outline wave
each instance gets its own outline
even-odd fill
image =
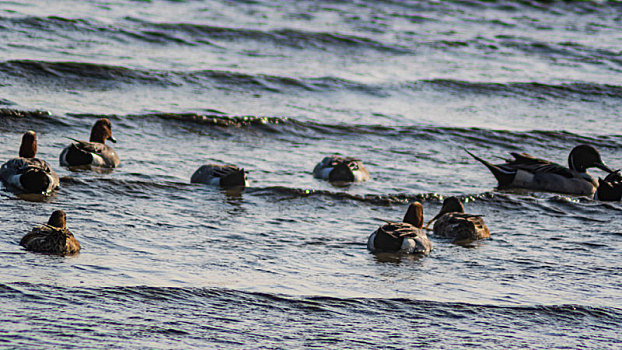
[[[463,202],[482,202],[484,206],[523,212],[526,209],[544,212],[553,216],[567,216],[586,221],[602,221],[593,217],[598,217],[602,211],[611,212],[620,212],[622,208],[615,204],[604,202],[594,201],[586,197],[574,198],[570,201],[568,196],[551,194],[539,199],[529,196],[525,196],[526,191],[518,190],[504,190],[499,191],[457,195]],[[299,188],[283,186],[250,186],[243,191],[244,196],[250,196],[266,198],[276,202],[304,199],[312,201],[331,201],[354,202],[372,206],[386,206],[403,205],[416,201],[424,203],[431,202],[439,204],[444,200],[445,195],[437,193],[399,193],[377,194],[354,194],[347,192],[347,186],[342,190],[337,189],[334,191],[309,188]],[[168,197],[192,197],[196,192],[197,187],[207,187],[201,184],[193,184],[189,182],[183,182],[149,178],[140,174],[133,174],[133,178],[129,179],[109,178],[100,178],[95,182],[71,176],[65,176],[61,178],[61,187],[79,188],[82,193],[98,195],[102,192],[106,192],[118,197],[127,197],[148,199],[158,195],[156,191],[164,191]],[[209,187],[216,191],[221,191],[223,195],[233,199],[241,196],[242,192]]]
[[[204,45],[220,47],[216,42],[226,41],[230,42],[247,41],[268,42],[273,45],[295,49],[342,50],[376,50],[384,53],[399,54],[411,53],[411,50],[404,47],[379,42],[365,36],[333,32],[317,32],[291,28],[284,28],[267,30],[218,26],[188,23],[156,23],[129,17],[125,19],[129,22],[115,25],[109,25],[82,18],[75,19],[56,16],[40,17],[29,16],[20,18],[6,17],[0,17],[0,29],[20,27],[31,32],[37,30],[49,35],[50,32],[66,38],[78,35],[109,38],[125,45],[129,39],[146,43],[167,45],[171,44],[191,46]]]
[[[166,122],[185,124],[217,129],[236,129],[242,132],[246,129],[296,136],[304,135],[308,139],[320,139],[328,135],[335,135],[344,138],[359,138],[363,135],[383,138],[446,142],[457,145],[472,144],[478,143],[498,146],[508,151],[522,151],[522,144],[537,144],[543,147],[566,148],[570,145],[585,143],[590,144],[600,149],[618,150],[622,148],[622,134],[582,135],[566,131],[548,130],[514,131],[464,127],[443,127],[428,125],[394,126],[319,123],[312,121],[303,121],[283,116],[239,116],[227,115],[216,110],[210,113],[153,113],[122,115],[111,115],[76,113],[67,113],[68,117],[80,119],[95,119],[104,117],[114,120],[134,119],[143,120],[158,120]],[[8,122],[3,127],[11,127],[11,122],[31,123],[70,126],[71,122],[64,117],[54,115],[46,111],[29,111],[7,108],[0,108],[0,118]],[[197,128],[190,128],[187,132],[195,132]]]
[[[94,63],[23,60],[0,61],[0,73],[5,76],[5,80],[23,80],[29,84],[59,86],[70,84],[76,88],[109,90],[124,85],[146,85],[166,87],[195,86],[211,89],[240,91],[257,90],[279,93],[321,93],[339,91],[361,93],[378,97],[385,97],[396,92],[409,92],[427,89],[453,94],[457,93],[506,96],[522,96],[537,100],[546,99],[575,99],[603,98],[622,99],[622,86],[606,84],[588,83],[565,83],[553,85],[536,82],[510,82],[506,83],[484,82],[475,82],[445,79],[435,79],[410,82],[380,83],[365,83],[334,77],[293,77],[212,70],[189,71],[145,70]]]
[[[432,317],[432,312],[449,312],[444,316],[463,317],[473,313],[493,313],[518,316],[530,318],[535,314],[544,317],[572,319],[583,319],[587,317],[613,325],[622,323],[622,308],[606,306],[589,306],[578,304],[546,305],[485,305],[459,302],[447,302],[401,298],[375,298],[355,297],[351,298],[322,296],[291,296],[280,294],[236,290],[212,287],[161,287],[141,286],[85,287],[65,287],[23,282],[0,283],[0,298],[16,298],[35,301],[48,300],[60,302],[72,302],[75,298],[84,299],[103,298],[112,299],[116,302],[131,302],[129,301],[176,303],[191,305],[198,299],[208,304],[228,301],[243,305],[249,303],[269,308],[278,308],[282,307],[307,309],[327,312],[338,309],[367,309],[390,310],[398,313],[409,310],[414,314],[417,310]]]

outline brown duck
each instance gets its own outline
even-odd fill
[[[44,253],[60,255],[62,256],[75,254],[79,252],[81,248],[79,243],[71,232],[66,228],[66,213],[62,210],[55,210],[49,218],[48,223],[34,228],[21,239],[20,244],[30,251]]]
[[[368,237],[367,248],[374,253],[387,252],[413,254],[428,254],[432,249],[432,244],[425,233],[422,229],[424,221],[423,218],[423,210],[422,206],[418,201],[410,204],[406,214],[402,222],[394,222],[386,221],[387,223],[379,228]]]
[[[466,214],[462,203],[458,197],[447,197],[444,201],[440,211],[426,226],[427,229],[431,223],[434,222],[433,231],[436,235],[448,238],[452,238],[454,243],[459,243],[473,241],[490,237],[490,232],[482,217],[478,215]]]

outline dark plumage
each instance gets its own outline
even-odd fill
[[[366,169],[361,160],[355,158],[333,155],[326,157],[314,167],[313,173],[314,177],[330,181],[331,182],[359,182],[366,181],[370,178],[368,170]]]
[[[76,140],[62,151],[59,158],[61,166],[91,166],[111,168],[117,167],[120,163],[120,160],[113,148],[105,144],[106,139],[116,143],[116,139],[112,135],[110,119],[105,118],[101,118],[96,121],[92,128],[89,142]]]
[[[66,228],[66,215],[64,211],[60,210],[56,210],[52,214],[47,224],[35,227],[20,240],[20,245],[30,251],[44,253],[54,254],[63,256],[67,255],[71,255],[79,252],[81,248],[79,243],[70,231]]]
[[[224,188],[240,187],[243,188],[249,185],[246,174],[244,169],[238,167],[233,165],[225,165],[210,164],[202,166],[198,169],[195,172],[191,177],[191,183],[202,183],[216,186],[220,186]]]
[[[594,199],[602,201],[618,201],[622,200],[622,176],[620,173],[620,169],[609,174],[604,180],[599,178],[599,183]]]
[[[568,168],[552,162],[534,157],[525,153],[511,153],[514,159],[508,159],[502,164],[492,164],[466,151],[471,156],[486,166],[493,174],[497,180],[500,188],[523,188],[535,190],[556,192],[560,193],[592,196],[596,190],[597,184],[595,179],[586,172],[588,168],[596,167],[608,172],[613,172],[603,162],[599,153],[595,148],[589,145],[580,145],[573,148],[569,155],[568,162]]]
[[[422,229],[423,225],[423,208],[419,202],[415,202],[410,205],[402,222],[389,222],[377,229],[368,239],[367,246],[370,251],[374,253],[387,252],[396,253],[421,254],[428,254],[432,249],[432,244],[429,240],[426,234]]]
[[[464,206],[458,197],[447,197],[444,201],[440,212],[431,220],[427,223],[426,228],[434,221],[433,231],[435,235],[453,239],[453,243],[462,243],[491,237],[490,232],[488,228],[485,224],[482,217],[478,215],[465,214]]]
[[[22,193],[47,194],[59,187],[59,179],[57,174],[53,171],[48,163],[43,160],[36,158],[37,146],[36,133],[33,131],[28,131],[23,135],[18,158],[14,158],[4,163],[0,169],[0,180],[4,183],[6,187],[16,192]]]

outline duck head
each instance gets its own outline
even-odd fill
[[[445,199],[441,208],[440,212],[432,219],[427,223],[426,228],[428,228],[430,224],[439,218],[443,215],[447,213],[457,212],[458,213],[465,213],[464,207],[461,201],[458,197],[453,196]]]
[[[48,221],[47,225],[57,228],[63,229],[66,228],[66,213],[62,210],[55,210],[51,215]]]
[[[596,167],[609,173],[613,172],[601,159],[599,152],[592,146],[584,144],[574,147],[570,153],[568,158],[569,168],[578,172],[586,172],[587,168]]]
[[[19,151],[19,156],[25,158],[34,158],[36,154],[37,150],[37,145],[36,134],[34,131],[30,130],[23,135]]]
[[[93,125],[90,137],[90,142],[96,142],[104,144],[107,139],[115,143],[116,143],[116,139],[112,136],[111,125],[111,121],[107,118],[101,118],[96,121],[97,122]]]
[[[418,202],[414,202],[410,204],[403,220],[403,222],[408,223],[420,229],[423,227],[424,222],[423,213],[423,209],[422,205]]]

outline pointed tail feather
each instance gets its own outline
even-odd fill
[[[467,149],[464,149],[466,153],[467,153],[475,159],[485,165],[492,173],[498,181],[499,186],[506,186],[511,184],[516,174],[516,171],[509,170],[503,169],[496,165],[492,164],[468,151]]]

